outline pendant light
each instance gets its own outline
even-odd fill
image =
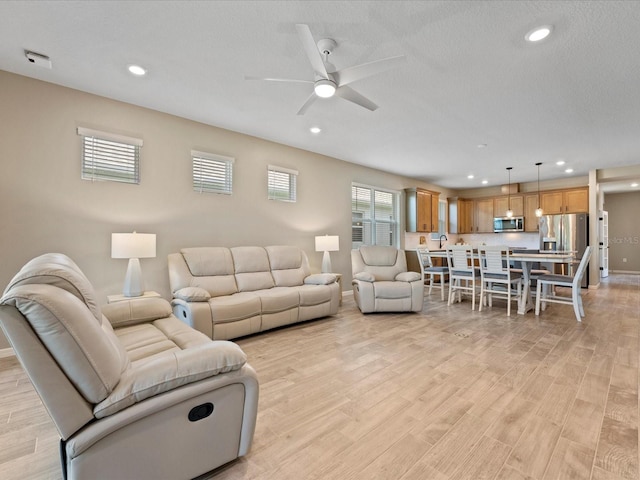
[[[535,212],[536,217],[540,217],[543,215],[543,211],[540,205],[540,177],[539,175],[541,162],[539,162],[535,164],[537,167],[537,194],[538,206]]]
[[[509,177],[508,190],[508,208],[506,212],[506,216],[509,218],[513,217],[513,212],[510,207],[510,196],[511,186],[510,179],[510,175],[512,168],[513,167],[508,167],[505,169],[507,169]]]

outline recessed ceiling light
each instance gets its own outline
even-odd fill
[[[475,177],[473,176],[475,175],[471,174],[467,176],[468,179],[472,179]]]
[[[322,131],[320,127],[315,126],[310,128],[310,132],[313,134],[318,134]]]
[[[488,145],[485,143],[480,143],[482,144],[478,144],[477,147],[478,148],[486,148]]]
[[[630,186],[636,188],[634,187],[638,187],[639,184],[635,182],[633,184],[632,182]]]
[[[143,76],[147,73],[146,69],[138,65],[129,65],[128,67],[128,71],[132,74],[136,76]]]
[[[574,170],[571,168],[567,168],[565,171],[565,173],[573,173]]]
[[[538,27],[531,31],[525,35],[525,39],[530,42],[538,42],[546,38],[550,35],[552,29],[551,26],[541,26],[543,27]]]
[[[488,184],[488,180],[485,179],[484,181],[483,179],[481,183],[484,185]]]
[[[565,164],[565,161],[563,160],[558,160],[556,163],[556,165],[561,166]]]

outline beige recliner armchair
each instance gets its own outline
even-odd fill
[[[255,372],[246,362],[246,356],[238,346],[228,341],[213,341],[174,318],[169,302],[159,298],[129,300],[99,307],[91,284],[73,261],[61,254],[45,254],[27,263],[11,281],[0,300],[0,324],[54,422],[61,437],[61,456],[63,476],[70,479],[186,479],[196,477],[247,453],[251,445],[255,426],[259,387]]]
[[[405,252],[392,247],[380,246],[363,246],[351,252],[353,278],[352,282],[354,299],[362,313],[379,312],[403,312],[410,311],[417,312],[422,310],[424,299],[424,284],[419,273],[407,270]]]

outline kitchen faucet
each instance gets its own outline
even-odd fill
[[[443,244],[442,241],[443,236],[446,242],[448,239],[446,235],[445,234],[441,234],[439,238],[439,249],[442,249]]]

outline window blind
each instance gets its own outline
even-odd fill
[[[270,165],[268,167],[268,199],[290,202],[296,202],[297,188],[296,186],[298,171]]]
[[[142,140],[130,137],[78,127],[77,132],[82,138],[82,165],[81,178],[94,181],[99,180],[136,184],[140,182],[139,168],[140,150],[143,144]]]
[[[206,192],[211,193],[232,194],[232,183],[234,158],[203,152],[193,150],[191,153],[192,159],[192,167],[193,189],[200,193]]]

